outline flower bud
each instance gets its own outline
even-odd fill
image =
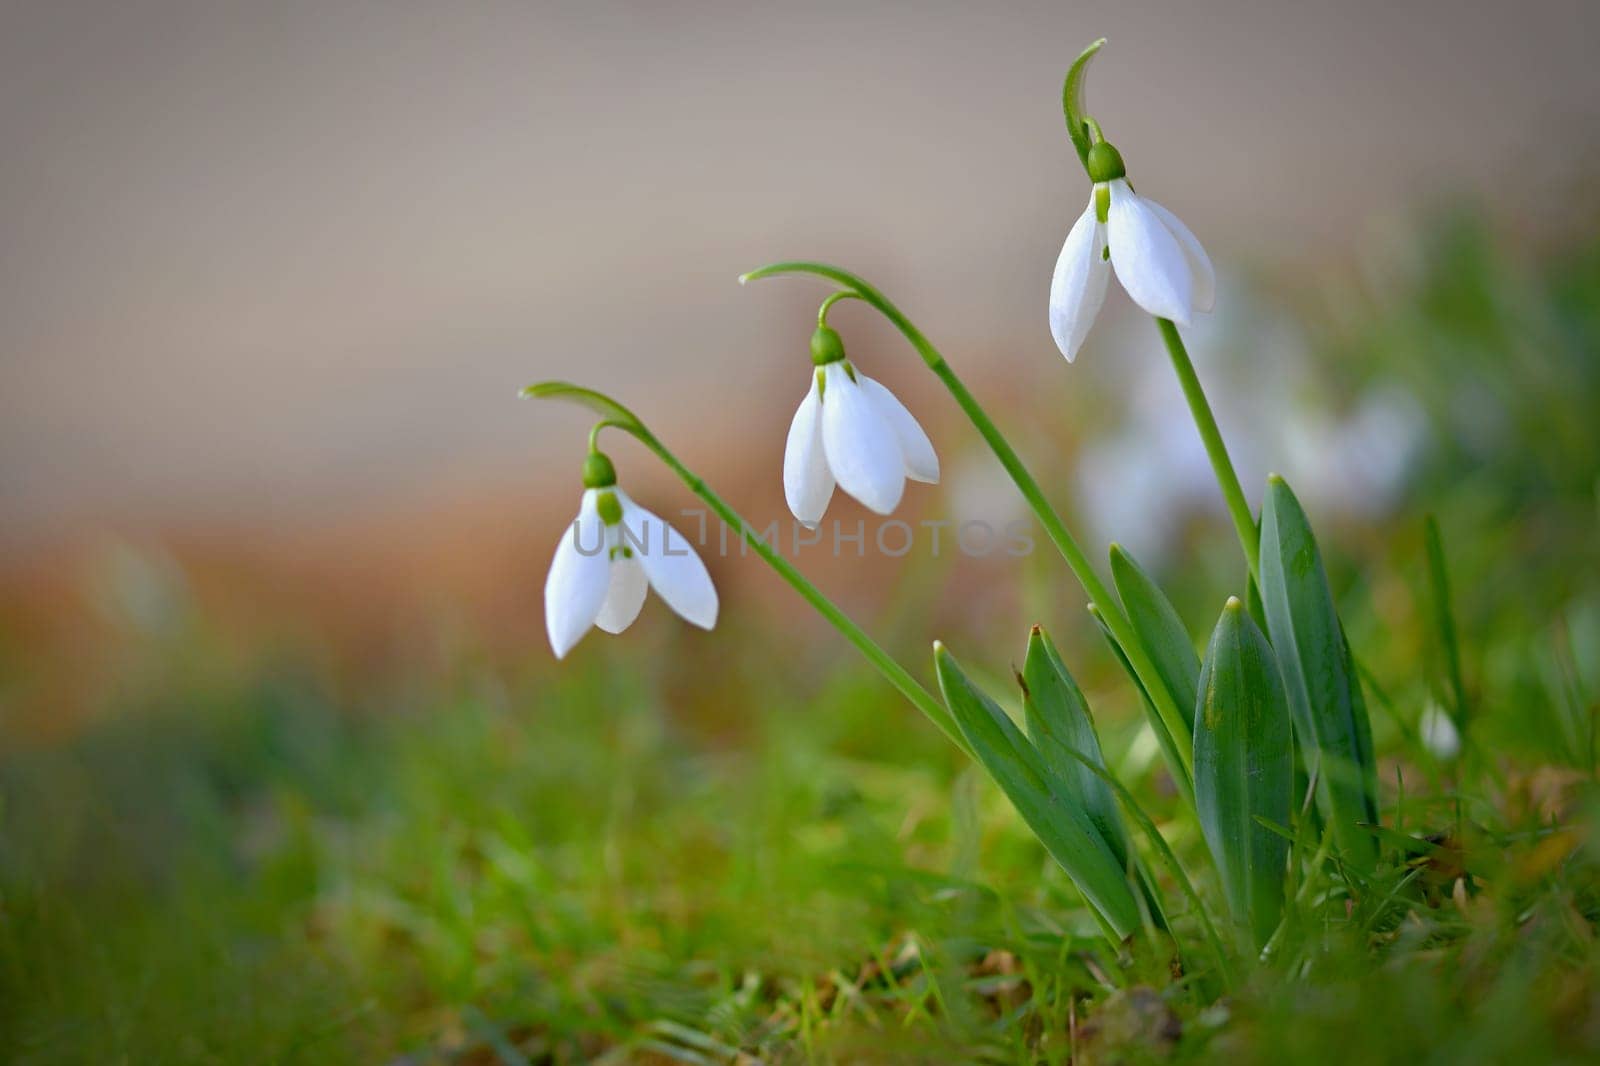
[[[616,484],[617,479],[614,467],[608,456],[597,451],[592,451],[585,458],[582,470],[582,480],[585,488],[607,488]]]
[[[818,327],[811,339],[811,352],[814,365],[822,366],[845,359],[845,354],[842,340],[837,332],[828,326],[823,325]]]
[[[1100,141],[1090,147],[1085,161],[1089,179],[1095,183],[1109,182],[1126,176],[1126,168],[1119,151],[1108,142]]]

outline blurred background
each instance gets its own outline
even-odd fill
[[[1590,2],[1100,3],[112,3],[63,0],[0,5],[0,805],[12,1037],[38,1061],[70,1060],[84,1009],[109,1017],[105,1050],[166,1033],[151,1006],[209,989],[217,1029],[195,1022],[196,1056],[228,1046],[246,1013],[288,1058],[354,1032],[367,1050],[454,1040],[523,979],[465,964],[500,951],[463,910],[454,934],[417,932],[459,896],[408,897],[389,875],[425,851],[450,870],[498,863],[576,909],[521,924],[513,957],[579,961],[627,936],[586,908],[599,896],[629,911],[624,840],[651,854],[692,825],[684,869],[718,869],[701,853],[753,764],[829,805],[826,759],[858,759],[848,776],[937,772],[917,786],[943,798],[960,764],[752,559],[707,557],[723,596],[719,631],[691,632],[655,602],[625,638],[589,637],[558,674],[543,635],[541,589],[550,554],[577,501],[586,416],[515,398],[526,382],[565,377],[617,395],[758,526],[785,515],[779,479],[784,434],[809,372],[806,346],[822,286],[794,279],[738,287],[736,274],[773,259],[820,258],[864,274],[907,310],[995,414],[1097,558],[1117,538],[1168,581],[1198,640],[1241,575],[1230,533],[1154,327],[1116,289],[1076,366],[1059,359],[1045,321],[1050,268],[1089,190],[1061,125],[1060,77],[1082,46],[1106,35],[1087,101],[1141,189],[1188,221],[1221,268],[1220,308],[1191,333],[1192,349],[1248,486],[1284,472],[1317,521],[1358,651],[1393,684],[1399,722],[1413,724],[1440,691],[1419,597],[1422,515],[1440,515],[1479,689],[1502,696],[1594,683],[1600,326],[1600,9]],[[1138,717],[1043,538],[1034,556],[864,558],[811,550],[799,562],[923,676],[926,641],[940,635],[1002,678],[1031,621],[1049,622],[1115,723]],[[905,519],[1022,518],[1001,473],[935,382],[883,324],[848,303],[832,316],[857,362],[908,401],[941,450],[945,483],[908,490]],[[696,502],[642,451],[618,439],[611,450],[631,494],[667,516]],[[282,965],[314,1003],[290,1022],[242,1008]],[[446,942],[393,996],[366,982],[385,949]],[[669,828],[629,819],[623,772],[686,802]],[[786,842],[817,818],[776,792],[752,839]],[[758,948],[803,969],[830,936],[825,922],[806,940]],[[129,966],[159,943],[174,959],[128,1000]],[[734,954],[770,922],[732,920],[703,937]],[[792,900],[814,920],[821,885],[794,859]],[[905,810],[886,797],[874,810],[899,848]],[[812,754],[780,773],[760,753],[796,745]],[[721,786],[679,797],[685,765]],[[775,898],[771,869],[738,902]],[[839,496],[829,517],[871,519]]]

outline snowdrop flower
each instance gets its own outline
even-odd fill
[[[650,587],[682,618],[708,631],[715,625],[719,598],[704,564],[687,540],[653,513],[635,504],[616,484],[613,466],[605,455],[592,451],[584,464],[584,491],[579,514],[563,536],[554,556],[545,587],[545,611],[548,636],[557,658],[562,658],[593,626],[618,635],[636,619]]]
[[[1419,731],[1422,744],[1434,757],[1442,762],[1452,761],[1461,751],[1461,735],[1451,716],[1436,703],[1430,701],[1424,710],[1419,723]]]
[[[929,438],[909,411],[886,387],[856,370],[844,355],[842,342],[835,330],[821,325],[812,338],[813,371],[809,389],[791,422],[783,464],[786,502],[797,519],[808,528],[818,525],[837,485],[870,509],[883,516],[892,513],[901,500],[906,478],[931,484],[939,481],[939,462]]]
[[[1212,264],[1193,233],[1166,208],[1135,193],[1126,181],[1123,159],[1113,146],[1101,140],[1090,148],[1086,165],[1094,185],[1089,205],[1071,229],[1057,263],[1051,287],[1049,318],[1054,340],[1069,362],[1073,360],[1102,304],[1112,269],[1134,303],[1153,315],[1188,326],[1194,313],[1211,311],[1215,297],[1215,276]]]

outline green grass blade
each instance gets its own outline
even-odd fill
[[[1436,625],[1444,652],[1454,701],[1453,714],[1458,731],[1463,731],[1468,717],[1468,706],[1463,675],[1458,637],[1453,612],[1451,593],[1440,530],[1436,517],[1430,514],[1425,519],[1425,537],[1430,585]]]
[[[1196,706],[1200,663],[1191,638],[1170,601],[1158,585],[1120,545],[1113,544],[1109,550],[1113,581],[1138,638],[1144,645],[1175,705],[1186,710]],[[1186,720],[1181,723],[1187,737],[1192,729],[1192,722]]]
[[[1270,827],[1289,824],[1292,800],[1293,762],[1291,725],[1287,702],[1273,650],[1237,598],[1230,598],[1213,633],[1201,676],[1195,728],[1195,769],[1196,807],[1203,832],[1218,867],[1235,925],[1247,933],[1257,951],[1265,945],[1281,918],[1289,841]]]
[[[1261,594],[1270,634],[1287,693],[1302,758],[1319,781],[1319,800],[1346,861],[1359,869],[1371,869],[1377,853],[1369,831],[1361,826],[1377,823],[1376,774],[1368,716],[1351,655],[1338,618],[1321,556],[1307,517],[1288,485],[1276,475],[1270,478],[1261,526]]]
[[[1068,803],[1049,788],[1050,772],[1043,758],[1000,707],[969,680],[947,648],[935,642],[935,663],[941,691],[953,716],[977,758],[1015,806],[1019,814],[1118,938],[1130,937],[1142,927],[1141,913],[1124,870],[1084,811]]]

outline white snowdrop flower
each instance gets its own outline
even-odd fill
[[[846,358],[837,332],[823,325],[812,338],[813,369],[809,388],[790,425],[784,460],[784,485],[787,504],[801,524],[814,528],[824,515],[836,484],[877,514],[891,514],[901,500],[906,479],[937,484],[940,464],[929,438],[909,411],[886,387],[856,370]]]
[[[1451,716],[1436,703],[1430,701],[1424,710],[1419,723],[1419,731],[1422,744],[1435,758],[1443,762],[1451,761],[1461,752],[1461,735]]]
[[[1052,335],[1065,358],[1073,360],[1104,300],[1109,276],[1113,270],[1128,295],[1147,313],[1188,326],[1194,313],[1211,311],[1215,301],[1215,273],[1209,258],[1191,231],[1166,208],[1135,193],[1125,178],[1125,167],[1117,149],[1102,140],[1089,150],[1087,166],[1094,185],[1088,207],[1071,229],[1056,266],[1051,287],[1049,316]]]
[[[615,472],[606,456],[592,452],[584,466],[585,489],[578,515],[563,536],[552,561],[545,589],[545,611],[548,636],[557,658],[562,658],[594,625],[611,634],[621,633],[636,619],[650,587],[681,617],[707,631],[715,626],[719,597],[703,562],[686,539],[655,514],[636,504],[615,483]]]

